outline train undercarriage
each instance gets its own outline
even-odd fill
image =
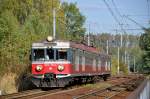
[[[71,85],[80,84],[87,83],[91,83],[99,81],[101,79],[103,79],[105,82],[107,79],[110,75],[111,74],[94,75],[90,75],[78,76],[74,76],[60,77],[62,78],[56,77],[56,74],[51,73],[47,73],[47,74],[35,76],[32,76],[31,79],[32,83],[37,87],[41,88],[45,88],[60,87],[65,87]]]

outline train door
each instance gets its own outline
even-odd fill
[[[105,61],[105,71],[107,71],[108,67],[108,63],[106,59]]]
[[[85,69],[85,52],[83,50],[82,57],[82,70],[84,73]]]
[[[77,72],[79,71],[79,53],[78,49],[73,48],[72,51],[73,55],[72,59],[73,57],[72,61],[73,60],[72,62],[73,66],[73,70]]]
[[[108,61],[108,71],[112,70],[111,69],[111,63],[112,62]]]
[[[101,60],[99,56],[98,63],[98,71],[101,71]]]
[[[93,71],[96,71],[96,58],[94,54],[93,56],[93,62],[92,67],[93,65]]]

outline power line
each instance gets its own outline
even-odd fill
[[[143,17],[147,17],[149,15],[143,14],[126,14],[129,16],[134,16]]]
[[[124,17],[131,21],[140,27],[145,30],[148,30],[146,28],[131,18],[125,15],[124,16]]]
[[[116,11],[121,18],[122,16],[119,10],[118,11],[118,7],[116,5],[114,0],[112,0],[112,3]]]
[[[120,12],[114,0],[112,0],[112,3],[115,9],[115,10],[119,16],[120,16],[122,20],[122,25],[123,23],[128,25],[126,26],[129,26],[129,24],[127,24],[127,23],[124,19],[123,21],[124,18]],[[126,32],[123,28],[122,26],[122,28],[123,32],[126,33]]]
[[[123,17],[119,11],[114,1],[115,0],[112,0],[113,5],[116,11],[120,17]],[[138,23],[134,20],[128,17],[125,18],[127,18],[131,21],[133,22],[142,28],[142,30],[146,28],[145,27]],[[147,1],[148,12],[148,16],[147,14],[148,17],[150,12],[148,11],[150,10],[149,7],[149,0],[145,0]],[[133,30],[138,30],[136,29],[130,29]],[[140,16],[141,16],[141,15],[140,14]],[[142,16],[143,16],[143,15],[142,14]]]
[[[138,30],[144,30],[140,28],[129,28],[125,29],[124,27],[124,30],[134,31],[135,29],[135,31]],[[122,31],[119,29],[111,29],[114,31],[119,30],[117,31]]]
[[[109,5],[106,1],[107,0],[103,0],[105,4],[109,10],[109,11],[115,20],[119,25],[121,29],[125,34],[127,32],[124,30],[122,25],[123,25],[118,19]],[[121,35],[121,46],[122,48],[122,43],[123,39],[122,36],[122,32]]]
[[[122,24],[114,13],[110,6],[109,5],[106,1],[107,0],[103,0],[109,11],[115,20],[119,25],[121,29],[125,34],[126,32],[123,28],[123,22]],[[117,11],[121,17],[122,17],[122,16],[119,11],[118,9]],[[116,6],[115,3],[114,4],[116,9],[118,8]]]
[[[113,11],[109,5],[106,1],[107,0],[103,0],[109,11],[113,17],[114,19],[120,26],[122,29],[122,26],[119,20],[118,19],[115,15]]]

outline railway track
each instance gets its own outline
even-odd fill
[[[138,85],[133,82],[136,81],[136,80],[131,77],[115,77],[108,79],[107,83],[112,83],[113,86],[111,86],[103,88],[90,91],[88,90],[88,91],[84,93],[80,93],[80,92],[77,94],[74,93],[78,92],[77,90],[84,92],[84,90],[85,86],[76,86],[68,87],[64,89],[54,89],[46,91],[44,91],[40,89],[31,90],[17,93],[5,95],[4,96],[0,96],[0,99],[31,99],[29,98],[36,99],[41,99],[45,98],[56,99],[60,99],[60,96],[63,99],[71,99],[69,98],[78,99],[90,99],[94,98],[107,99],[105,98],[110,99],[116,96],[125,92],[127,91],[125,90],[131,90],[135,86],[133,85]],[[104,83],[104,81],[100,81],[100,83]],[[119,80],[120,82],[120,83],[118,82]],[[64,95],[65,97],[65,98],[63,97]]]
[[[34,90],[30,90],[17,93],[10,94],[6,95],[0,96],[0,99],[27,99],[31,97],[31,98],[34,97],[41,95],[43,95],[53,93],[59,91],[60,91],[60,89],[56,89],[45,91],[44,91],[40,89],[36,89]]]
[[[118,85],[114,85],[106,88],[94,91],[92,91],[88,93],[81,95],[77,96],[73,96],[73,99],[116,99],[116,97],[120,97],[119,99],[123,99],[124,98],[120,98],[126,96],[122,94],[130,93],[127,91],[132,91],[137,88],[138,85],[143,81],[142,79],[139,81],[135,80],[137,79],[133,79],[128,82],[122,83]]]
[[[54,93],[41,96],[34,98],[37,99],[60,99],[61,96],[61,99],[124,99],[125,97],[126,96],[130,94],[128,93],[130,93],[142,82],[144,78],[125,77],[117,78],[119,77],[115,78],[114,78],[108,81],[107,80],[107,84],[109,81],[109,83],[113,83],[113,85],[108,87],[102,88],[95,88],[97,89],[82,87],[84,88],[79,88],[71,90],[67,90],[60,92],[58,92]],[[122,98],[117,98],[120,97]],[[115,83],[117,84],[114,84]]]

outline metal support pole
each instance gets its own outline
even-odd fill
[[[127,58],[126,57],[127,53],[125,49],[125,60],[124,60],[126,65],[127,61],[126,63]]]
[[[124,45],[122,44],[123,42],[122,43],[123,39],[122,34],[121,32],[121,47]]]
[[[128,56],[128,71],[130,74],[130,62],[129,53]]]
[[[89,23],[89,27],[88,38],[88,46],[90,46],[90,25]]]
[[[135,71],[135,55],[134,57],[134,73]]]
[[[56,37],[56,11],[54,7],[53,9],[53,39],[57,38]]]
[[[107,39],[107,55],[109,52],[109,41]]]
[[[120,56],[119,58],[120,54],[120,51],[119,53],[120,48],[118,46],[118,64],[117,70],[119,75],[120,66],[119,65],[120,65],[119,60],[120,62]]]

